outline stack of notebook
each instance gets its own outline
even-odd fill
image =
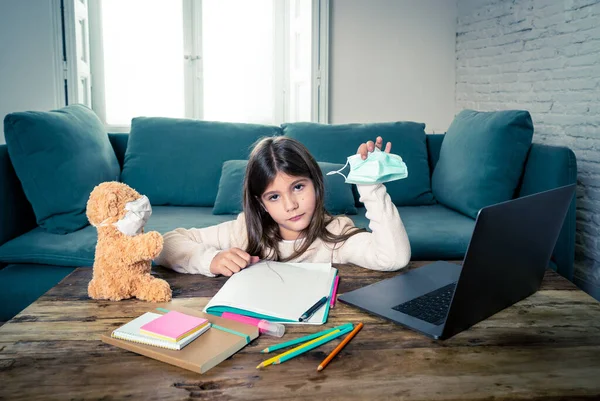
[[[174,350],[180,350],[198,337],[210,328],[210,322],[206,319],[188,315],[175,311],[170,311],[163,315],[151,312],[147,312],[135,319],[113,331],[111,335],[115,338]]]
[[[246,346],[249,342],[258,337],[258,327],[202,313],[196,310],[177,306],[172,303],[155,304],[159,310],[167,308],[169,313],[176,311],[191,318],[206,320],[204,324],[196,320],[197,325],[191,328],[183,326],[181,316],[173,313],[177,324],[177,331],[164,331],[170,328],[161,324],[157,330],[151,322],[158,322],[157,318],[172,319],[168,314],[163,315],[152,312],[147,312],[106,335],[100,336],[103,342],[170,364],[199,373],[203,373],[225,360]]]

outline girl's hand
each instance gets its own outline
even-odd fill
[[[376,139],[375,144],[373,141],[369,141],[360,145],[357,151],[357,154],[360,154],[362,159],[365,160],[368,152],[373,152],[375,147],[381,150],[383,142],[382,138],[378,136]],[[392,143],[388,142],[385,147],[385,152],[390,154]]]
[[[238,248],[232,248],[220,252],[212,259],[210,266],[210,272],[216,275],[231,276],[236,273],[252,264],[259,262],[259,256],[252,256]]]

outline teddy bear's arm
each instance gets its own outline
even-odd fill
[[[128,243],[126,247],[127,252],[132,260],[151,260],[160,254],[163,246],[163,238],[159,232],[152,231],[147,233],[128,238]]]

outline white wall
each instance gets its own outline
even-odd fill
[[[393,121],[407,120],[427,123],[426,132],[445,132],[454,116],[455,110],[455,48],[457,9],[455,0],[331,0],[330,47],[330,123]]]
[[[60,52],[55,48],[57,45],[54,34],[54,12],[52,0],[0,0],[0,143],[5,143],[3,121],[6,114],[17,111],[36,110],[47,111],[61,106],[64,101],[63,90],[57,77],[57,66],[55,58]]]

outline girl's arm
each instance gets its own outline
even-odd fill
[[[360,200],[366,206],[366,217],[370,220],[369,227],[372,232],[365,232],[353,235],[339,248],[337,256],[339,263],[352,263],[369,269],[387,271],[397,270],[404,267],[410,262],[411,254],[411,249],[408,237],[404,226],[396,207],[392,202],[383,183],[374,185],[357,185],[360,195]]]
[[[179,228],[167,233],[163,235],[164,241],[163,249],[158,257],[154,260],[156,264],[172,269],[180,273],[197,274],[202,274],[213,278],[216,275],[210,272],[210,266],[211,262],[216,255],[223,250],[227,250],[232,246],[231,242],[232,234],[240,231],[240,221],[244,222],[243,215],[239,215],[237,220],[225,222],[217,225],[199,229],[194,228],[190,229]]]

